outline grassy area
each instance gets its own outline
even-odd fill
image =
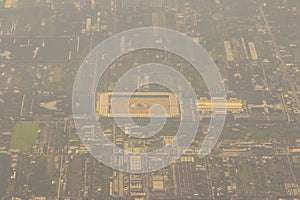
[[[54,165],[53,156],[48,157],[44,156],[42,156],[38,158],[36,162],[33,166],[32,174],[31,174],[29,183],[30,187],[33,191],[35,195],[36,194],[40,196],[54,196],[56,191],[57,190],[56,185],[51,183],[52,180],[57,180],[57,179],[54,175]]]
[[[18,7],[22,7],[33,6],[35,5],[35,0],[19,0],[18,3]]]
[[[4,8],[4,5],[6,0],[0,0],[0,8]]]
[[[249,169],[245,160],[241,160],[241,162],[239,166],[238,172],[238,176],[241,184],[240,183],[240,188],[241,192],[245,195],[251,195],[251,196],[255,194],[255,190],[253,185],[251,185],[249,184],[254,182],[253,181],[251,177]]]
[[[158,15],[158,24],[159,22],[158,26],[163,28],[166,27],[166,20],[165,13],[163,12],[159,12]]]
[[[293,170],[295,174],[296,178],[298,182],[299,185],[300,183],[300,165],[294,165],[293,168]]]
[[[79,141],[80,139],[80,138],[77,132],[70,132],[69,139],[70,140],[75,140]]]
[[[299,63],[300,61],[300,48],[296,48],[292,49],[293,57],[294,55],[295,62]]]
[[[281,161],[282,160],[278,160],[274,161],[273,160],[268,163],[268,172],[270,175],[270,186],[271,194],[275,196],[282,196],[286,195],[284,184],[284,175],[283,171],[284,171]]]
[[[18,157],[18,166],[16,170],[16,179],[14,180],[10,180],[9,183],[7,190],[7,192],[11,194],[20,195],[23,193],[24,189],[24,185],[28,184],[27,183],[27,173],[29,169],[31,167],[29,158],[25,155],[22,155]],[[25,171],[26,173],[24,173]]]
[[[105,9],[103,10],[108,10],[112,7],[109,5],[111,5],[109,0],[102,0],[104,1],[100,1],[100,8]]]
[[[18,149],[24,152],[30,152],[32,148],[32,147],[35,143],[37,137],[38,131],[38,124],[36,123],[17,123],[14,128],[13,136],[12,137],[10,147],[13,149]]]
[[[154,12],[152,15],[152,22],[154,27],[162,27],[162,28],[166,27],[166,17],[164,12]]]
[[[253,148],[252,150],[251,148],[251,152],[253,155],[262,156],[272,156],[274,155],[274,151],[273,149],[257,148]]]
[[[0,155],[0,187],[0,197],[5,195],[6,189],[8,185],[8,180],[10,173],[10,165],[9,167],[10,162],[10,158],[8,156],[4,155]]]
[[[107,197],[109,196],[110,188],[109,184],[110,182],[110,177],[112,176],[113,172],[114,171],[110,168],[106,166],[102,165],[101,166],[101,176],[102,174],[101,178],[102,182],[101,186],[102,190],[102,197],[108,198]]]
[[[62,77],[62,68],[60,67],[55,67],[54,71],[53,80],[55,82],[60,82]]]
[[[212,179],[219,179],[219,180],[223,178],[223,174],[222,174],[220,170],[219,172],[219,169],[215,167],[211,166],[210,167],[210,172]]]
[[[70,180],[67,186],[68,188],[68,190],[72,196],[76,196],[76,195],[80,194],[81,185],[82,181],[82,170],[84,167],[83,162],[83,158],[81,157],[74,157],[70,163],[70,167],[68,169],[67,174],[68,180]]]

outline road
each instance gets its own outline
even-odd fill
[[[298,109],[300,109],[300,103],[299,99],[297,95],[297,90],[292,78],[286,68],[286,64],[285,64],[276,41],[276,39],[274,35],[271,30],[269,23],[266,17],[262,6],[260,6],[260,11],[263,21],[264,21],[266,30],[270,36],[273,43],[273,45],[277,59],[280,61],[280,66],[279,66],[284,77],[286,77],[287,80],[292,91],[292,94],[297,105]]]
[[[61,151],[60,160],[59,178],[58,182],[57,191],[57,198],[60,199],[61,197],[61,191],[62,183],[64,186],[65,182],[64,178],[65,180],[66,168],[65,164],[66,158],[65,160],[65,155],[67,155],[68,149],[68,145],[69,137],[67,127],[68,120],[65,119],[64,124],[64,133],[66,134],[65,139],[65,144],[62,149]],[[64,192],[64,188],[63,186],[63,190]]]
[[[212,179],[209,168],[210,168],[209,158],[205,158],[206,167],[207,173],[207,177],[209,188],[208,188],[210,192],[212,200],[213,200],[215,199],[214,194]]]

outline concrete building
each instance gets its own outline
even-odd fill
[[[167,118],[178,117],[180,114],[180,109],[179,104],[175,95],[171,93],[165,92],[137,92],[133,94],[122,92],[113,93],[112,91],[107,93],[100,93],[97,97],[97,101],[96,110],[100,117],[122,117],[145,118],[151,117],[158,118]]]

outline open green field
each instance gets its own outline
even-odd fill
[[[13,136],[12,137],[10,147],[13,149],[18,149],[24,152],[30,152],[32,148],[32,147],[35,143],[37,137],[38,131],[38,124],[36,123],[17,123],[14,128]]]

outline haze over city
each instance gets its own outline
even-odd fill
[[[98,200],[162,200],[275,199],[300,199],[300,0],[294,0],[0,0],[0,199],[27,200],[93,199]]]

